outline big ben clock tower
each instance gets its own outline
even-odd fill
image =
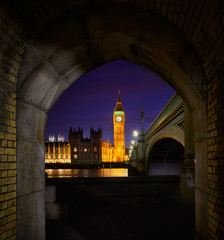
[[[123,162],[125,154],[125,114],[123,109],[121,100],[120,95],[120,91],[119,89],[118,98],[116,103],[116,107],[114,110],[113,116],[114,134],[114,161],[117,162]]]

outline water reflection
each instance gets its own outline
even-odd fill
[[[110,169],[47,169],[45,170],[48,178],[67,178],[86,177],[128,177],[128,169],[124,168],[112,168]]]

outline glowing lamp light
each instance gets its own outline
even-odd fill
[[[134,140],[131,140],[131,144],[134,144]]]
[[[138,136],[138,132],[137,131],[133,131],[133,136],[136,137]]]
[[[133,149],[133,146],[130,146],[130,149]]]

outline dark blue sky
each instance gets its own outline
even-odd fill
[[[46,125],[45,134],[45,138],[48,139],[49,134],[63,134],[67,140],[70,127],[76,128],[81,127],[84,131],[84,137],[89,137],[90,126],[96,129],[101,126],[103,134],[103,140],[108,140],[113,144],[113,113],[117,98],[119,88],[121,92],[121,98],[126,116],[126,128],[125,126],[126,147],[129,147],[132,138],[132,133],[134,129],[140,131],[141,125],[141,120],[140,116],[141,108],[144,108],[144,122],[145,130],[147,129],[175,92],[167,83],[151,72],[137,65],[122,60],[119,60],[106,64],[91,71],[81,77],[66,90],[57,101],[49,113]]]

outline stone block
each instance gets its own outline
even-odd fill
[[[44,240],[45,238],[45,191],[42,191],[34,193],[23,196],[20,196],[17,200],[17,239],[20,240],[30,239],[35,240]]]
[[[58,73],[66,79],[69,84],[70,84],[88,71],[92,70],[96,67],[93,62],[89,49],[88,43],[87,41],[69,49],[67,49],[63,51],[61,49],[60,55],[58,54],[51,59],[50,60],[50,64],[56,69]],[[72,71],[75,67],[76,71]],[[71,77],[71,70],[73,74]]]
[[[9,133],[5,133],[5,139],[7,140],[11,140],[16,141],[16,135],[14,134]]]
[[[206,106],[204,102],[200,101],[196,103],[195,102],[195,106],[192,110],[192,116],[194,120],[194,126],[195,132],[194,130],[195,136],[195,141],[197,142],[202,140],[206,138],[207,138],[207,119]]]
[[[204,141],[196,142],[195,145],[195,150],[196,148],[195,157],[196,161],[195,168],[195,187],[201,191],[207,193],[208,181],[208,174],[207,155],[207,139],[202,140]]]
[[[45,173],[44,150],[44,146],[34,142],[29,142],[21,140],[17,140],[17,150],[18,154],[17,159],[17,191],[18,197],[36,192],[43,191],[45,190]]]
[[[37,68],[42,62],[43,61],[43,57],[36,51],[34,47],[31,47],[25,54],[23,59],[23,63],[19,73],[19,75],[17,83],[17,88],[20,89],[20,88],[25,80],[26,80],[28,76],[32,73],[33,69]]]
[[[18,93],[18,97],[26,102],[30,103],[32,105],[36,106],[46,112],[48,112],[58,98],[64,91],[69,85],[64,81],[63,77],[59,75],[55,69],[48,63],[43,63],[43,64],[34,70],[29,76],[24,83],[20,89]]]
[[[92,60],[90,59],[86,59],[86,60],[81,62],[75,66],[72,66],[64,75],[64,79],[70,84],[71,84],[76,80],[87,72],[88,72],[93,69],[94,69],[95,66]]]
[[[20,100],[18,100],[18,105],[17,110],[18,108],[17,121],[17,139],[26,139],[30,141],[36,141],[42,144],[44,142],[45,136],[44,137],[45,131],[45,123],[47,118],[47,114],[34,106],[26,103]]]

